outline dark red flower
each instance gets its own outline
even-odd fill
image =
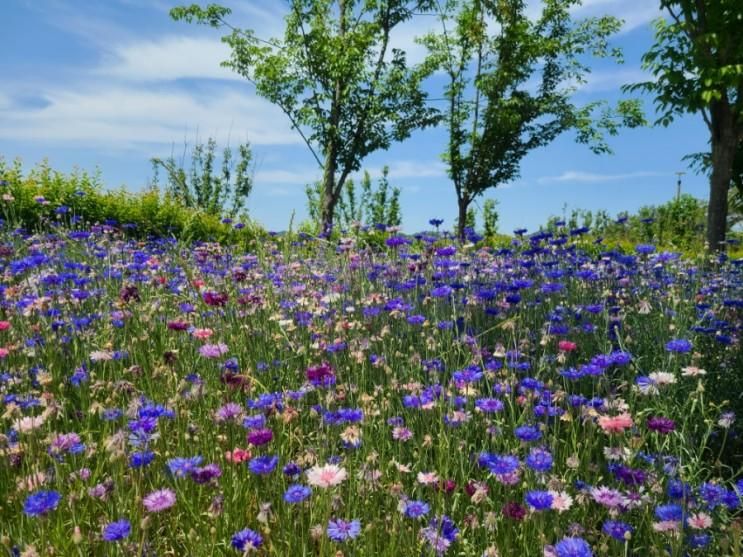
[[[502,510],[503,515],[508,518],[519,521],[523,520],[526,515],[527,511],[523,506],[516,502],[511,501],[505,504]]]

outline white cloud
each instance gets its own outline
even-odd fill
[[[537,180],[539,184],[558,182],[583,183],[588,183],[629,180],[638,178],[659,177],[666,177],[671,174],[667,173],[654,171],[640,171],[628,173],[610,174],[604,174],[571,170],[563,172],[560,176],[548,176],[542,177]]]
[[[441,177],[446,175],[446,167],[442,161],[421,161],[398,160],[394,161],[387,165],[389,168],[389,179],[391,183],[398,179],[430,178],[437,177]],[[379,179],[383,174],[382,167],[371,167],[367,169],[370,175],[374,179]]]
[[[224,143],[229,134],[236,141],[247,140],[257,145],[294,144],[300,139],[277,108],[254,95],[241,94],[229,87],[214,88],[202,97],[187,91],[126,86],[109,86],[105,88],[93,84],[73,90],[48,91],[43,94],[50,104],[41,108],[20,108],[0,110],[0,137],[8,139],[71,143],[86,146],[116,145],[125,148],[132,148],[138,145],[178,142],[198,129],[202,135],[216,135],[219,142]]]
[[[624,24],[622,28],[623,33],[629,32],[644,25],[648,25],[651,21],[663,15],[659,7],[657,2],[650,0],[584,0],[581,6],[575,9],[575,14],[581,17],[596,17],[604,15],[611,15],[624,20]]]
[[[231,49],[217,38],[200,38],[176,35],[149,41],[138,41],[114,46],[111,52],[95,72],[104,76],[117,78],[132,82],[139,81],[157,82],[188,78],[221,79],[245,81],[243,77],[229,69],[220,66],[220,62],[229,59]]]
[[[299,184],[303,185],[319,179],[320,175],[320,171],[316,168],[307,168],[305,169],[295,170],[273,169],[257,171],[255,175],[255,182],[258,184],[262,183],[277,184]]]

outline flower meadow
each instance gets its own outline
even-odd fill
[[[248,254],[236,246],[131,240],[109,226],[38,234],[4,230],[0,247],[0,547],[9,555],[98,555],[545,556],[549,557],[741,555],[743,487],[735,382],[743,367],[740,343],[743,313],[743,266],[740,261],[691,262],[647,244],[632,253],[580,251],[569,231],[516,236],[509,249],[456,244],[444,234],[392,235],[375,248],[349,238],[273,237]]]

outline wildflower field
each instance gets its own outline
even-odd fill
[[[4,230],[1,243],[0,402],[0,553],[30,556],[146,555],[545,556],[551,557],[741,555],[743,489],[739,427],[733,410],[741,403],[743,283],[742,261],[688,261],[645,244],[628,254],[610,251],[582,254],[568,230],[516,237],[510,249],[458,245],[441,235],[390,236],[375,249],[349,239],[271,238],[249,253],[228,245],[129,240],[111,226],[34,235]]]

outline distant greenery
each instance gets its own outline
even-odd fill
[[[47,231],[59,224],[63,224],[87,228],[93,225],[116,226],[137,237],[175,237],[185,240],[212,240],[242,242],[251,242],[263,233],[258,227],[247,221],[236,223],[205,211],[186,207],[169,192],[162,193],[155,187],[134,194],[123,188],[115,190],[105,190],[100,174],[77,170],[67,174],[53,169],[45,161],[25,172],[19,160],[9,163],[0,156],[0,196],[0,214],[9,225],[24,228],[30,232],[38,230]]]
[[[354,181],[350,179],[346,182],[336,208],[337,221],[341,228],[346,230],[361,225],[382,225],[389,227],[402,225],[402,214],[399,200],[401,192],[400,187],[391,187],[388,179],[389,169],[386,165],[376,187],[372,186],[371,175],[365,171],[358,191]],[[317,182],[306,187],[307,205],[309,215],[312,225],[322,230],[322,182]]]
[[[167,182],[165,191],[186,208],[202,210],[211,215],[235,218],[243,211],[253,186],[253,178],[251,172],[252,152],[249,143],[238,145],[236,162],[231,147],[224,147],[218,172],[217,168],[216,141],[210,137],[206,144],[198,142],[190,149],[190,168],[186,171],[185,160],[189,145],[185,145],[183,156],[179,162],[172,154],[168,159],[156,158],[151,159],[155,173],[153,185],[158,186],[159,178],[158,170],[162,168],[166,173]]]

